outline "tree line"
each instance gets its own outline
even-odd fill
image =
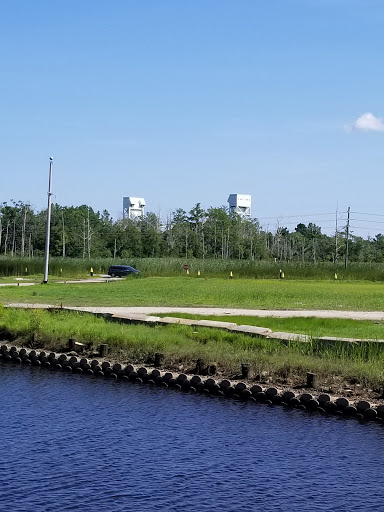
[[[198,203],[188,212],[178,209],[169,216],[163,224],[154,212],[135,219],[126,218],[113,220],[107,210],[100,212],[87,205],[71,206],[52,205],[50,255],[67,258],[110,258],[127,259],[135,257],[163,257],[206,258],[311,262],[339,262],[344,260],[346,253],[346,231],[340,231],[331,236],[322,233],[320,227],[313,223],[305,224],[299,223],[291,233],[286,227],[279,227],[273,232],[263,229],[257,219],[244,219],[224,206],[205,209]],[[36,211],[27,203],[11,201],[0,203],[0,256],[38,257],[43,255],[45,248],[46,210]],[[378,234],[373,238],[356,237],[353,233],[348,235],[348,261],[367,262],[384,262],[384,235]]]

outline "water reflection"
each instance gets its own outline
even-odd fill
[[[256,511],[322,510],[327,511],[379,510],[384,481],[382,447],[384,430],[380,424],[364,424],[331,417],[313,416],[299,411],[262,405],[241,403],[166,390],[42,370],[0,364],[1,401],[0,414],[0,434],[3,444],[0,466],[2,477],[1,508],[16,511],[84,510],[88,508],[119,511],[142,509],[149,511]]]

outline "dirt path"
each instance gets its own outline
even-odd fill
[[[107,275],[101,275],[103,276],[84,279],[70,280],[64,280],[56,281],[56,283],[61,284],[76,284],[81,283],[79,284],[90,283],[101,283],[109,281],[116,281],[120,278],[112,278]],[[15,282],[0,283],[0,287],[19,286],[32,286],[37,285],[42,283],[39,281],[33,280],[26,278],[15,278]]]
[[[367,312],[363,311],[314,310],[266,310],[244,309],[225,308],[219,307],[215,308],[209,307],[80,307],[74,307],[64,306],[70,309],[98,313],[127,314],[132,314],[181,313],[185,313],[201,315],[232,316],[238,316],[273,317],[279,318],[302,317],[332,318],[362,320],[380,321],[384,321],[384,311]],[[43,304],[34,304],[12,303],[8,307],[41,308],[58,307],[53,305]]]

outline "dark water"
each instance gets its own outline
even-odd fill
[[[240,403],[148,387],[52,372],[45,370],[0,364],[0,438],[2,446],[0,460],[0,511],[78,511],[91,510],[114,511],[309,511],[384,511],[384,428],[380,425],[309,415],[303,412],[262,405]]]

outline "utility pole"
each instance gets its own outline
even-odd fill
[[[336,207],[335,227],[335,254],[334,261],[335,265],[337,263],[338,255],[338,207]]]
[[[88,233],[87,239],[88,257],[88,259],[90,259],[91,247],[91,243],[90,224],[89,207],[88,205],[87,212],[87,235]]]
[[[349,240],[349,236],[350,218],[350,207],[348,207],[347,216],[346,235],[346,244],[345,263],[345,269],[347,269],[348,263],[348,256]]]
[[[64,215],[63,208],[61,212],[62,214],[62,255],[64,259],[66,255],[65,238],[65,226]]]
[[[52,184],[52,173],[53,159],[54,158],[50,157],[49,174],[49,179],[48,202],[47,213],[46,236],[45,249],[44,272],[44,276],[43,283],[47,285],[48,279],[48,269],[49,257],[50,235],[50,231],[51,209],[51,198],[52,194],[51,190]]]
[[[85,230],[86,222],[85,218],[83,218],[83,259],[85,258],[86,246],[86,232]]]

